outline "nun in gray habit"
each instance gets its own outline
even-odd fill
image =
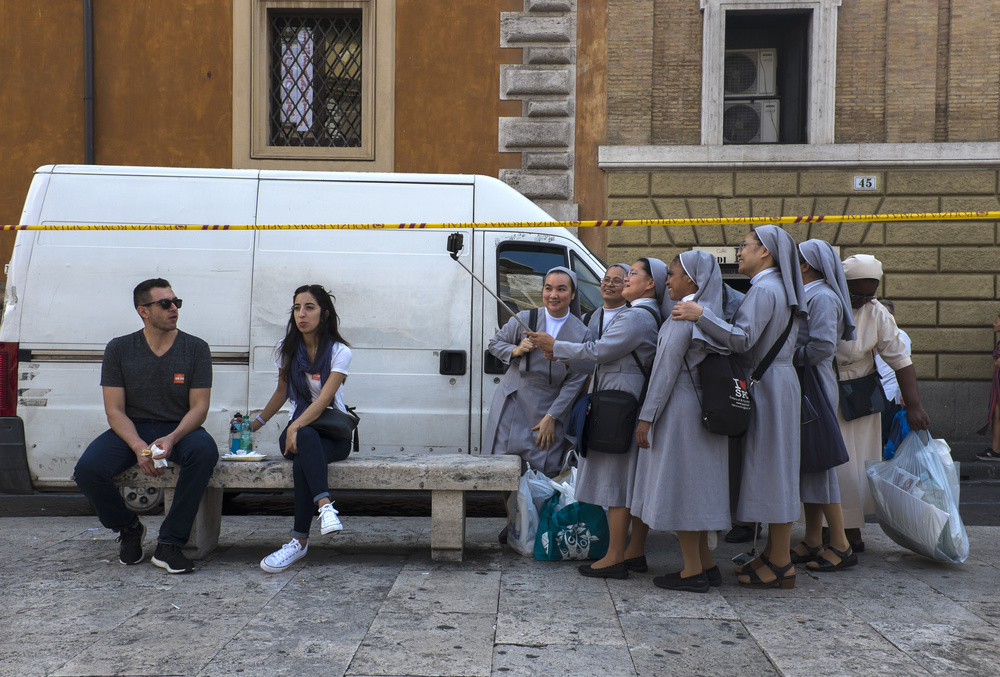
[[[488,348],[493,355],[510,365],[495,392],[490,410],[483,447],[487,454],[516,454],[522,458],[522,474],[527,464],[550,477],[558,472],[568,445],[565,435],[565,428],[571,409],[587,378],[586,374],[571,372],[567,365],[547,360],[523,333],[525,329],[512,317],[490,341]],[[545,305],[538,309],[536,328],[553,331],[559,339],[571,343],[587,340],[589,331],[580,318],[576,274],[563,266],[549,270],[544,279],[547,284],[551,275],[553,282],[570,278],[572,297],[566,313],[554,318]],[[540,426],[554,424],[551,445],[539,444]],[[516,314],[529,327],[529,310]]]
[[[839,341],[855,339],[855,330],[849,292],[842,265],[830,243],[813,238],[799,245],[808,319],[798,337],[793,362],[798,367],[814,366],[821,386],[836,418],[839,395],[837,382],[832,363]],[[805,563],[808,569],[826,572],[841,570],[855,565],[858,561],[844,531],[844,521],[836,468],[821,472],[800,474],[800,493],[806,524],[805,539],[792,549],[791,558],[794,563]],[[822,527],[824,516],[830,527],[830,544],[823,550]]]
[[[708,592],[710,585],[721,585],[721,575],[708,550],[707,532],[730,528],[728,472],[728,437],[707,432],[702,423],[700,379],[697,368],[708,352],[704,342],[693,341],[696,330],[694,323],[667,319],[660,328],[656,354],[646,399],[640,413],[637,437],[640,448],[631,513],[652,529],[676,531],[684,558],[684,570],[653,579],[656,585],[667,589]],[[697,303],[717,316],[724,314],[722,277],[716,258],[707,252],[687,250],[670,264],[668,283],[671,300]]]
[[[596,364],[593,380],[593,390],[622,390],[640,398],[646,380],[643,372],[650,373],[656,347],[656,338],[661,316],[659,307],[665,296],[667,265],[656,258],[641,258],[633,264],[623,292],[630,304],[604,325],[600,337],[581,343],[568,342],[560,338],[554,341],[541,334],[528,334],[534,342],[558,360]],[[593,577],[627,578],[629,569],[645,572],[645,539],[648,528],[629,514],[639,447],[632,437],[628,453],[610,454],[590,450],[581,460],[577,478],[576,497],[578,501],[609,507],[610,536],[608,554],[602,559],[580,567],[581,574]],[[628,539],[630,523],[632,527],[632,539]]]
[[[759,383],[750,387],[755,410],[743,440],[742,479],[736,517],[739,521],[769,523],[767,544],[761,556],[746,567],[737,569],[739,584],[749,587],[794,587],[794,566],[790,561],[790,539],[792,522],[799,517],[800,415],[801,399],[799,381],[792,361],[799,324],[805,317],[805,300],[795,242],[784,230],[772,225],[757,227],[747,235],[738,251],[739,271],[751,277],[751,286],[730,325],[714,312],[692,302],[678,302],[673,311],[673,318],[696,321],[695,341],[703,341],[711,351],[741,353],[741,361],[749,373],[779,339],[792,318],[790,335]]]

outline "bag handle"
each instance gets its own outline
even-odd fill
[[[771,364],[784,345],[790,333],[793,323],[796,311],[792,311],[786,327],[781,335],[755,369],[749,378],[748,389],[760,381],[764,373]]]

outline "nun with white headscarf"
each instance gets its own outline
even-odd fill
[[[581,343],[572,343],[540,333],[529,333],[530,339],[552,359],[595,364],[593,390],[623,390],[640,399],[654,358],[657,334],[661,319],[660,306],[665,296],[667,265],[656,258],[641,258],[631,265],[622,295],[630,304],[603,326],[601,337]],[[582,502],[609,507],[609,548],[606,556],[590,565],[580,565],[580,573],[588,577],[627,578],[629,571],[646,571],[645,542],[648,528],[628,512],[633,492],[638,449],[634,439],[630,435],[630,450],[624,454],[612,454],[586,449],[586,456],[580,460],[575,499]]]
[[[796,245],[791,236],[777,226],[766,225],[749,232],[738,250],[739,271],[751,278],[751,286],[730,325],[711,310],[693,302],[678,302],[671,317],[696,322],[696,341],[704,341],[709,349],[724,353],[741,353],[741,363],[751,372],[790,327],[789,333],[776,357],[759,382],[751,386],[754,411],[743,439],[744,451],[740,497],[735,516],[739,521],[768,523],[768,541],[761,555],[748,565],[737,569],[739,584],[754,588],[794,588],[795,570],[790,560],[790,539],[792,523],[800,514],[799,479],[800,455],[800,386],[792,360],[799,323],[805,319],[805,297],[802,285]]]
[[[875,297],[882,274],[882,265],[873,255],[857,254],[843,260],[843,269],[847,283],[856,335],[854,339],[841,341],[837,347],[836,360],[839,380],[848,380],[862,377],[875,370],[874,359],[875,351],[894,370],[906,408],[907,420],[912,430],[927,429],[930,420],[921,405],[914,369],[907,346],[901,337],[893,316]],[[881,460],[881,418],[874,414],[845,422],[838,406],[838,420],[850,460],[837,471],[846,535],[855,553],[864,551],[861,531],[866,515],[874,513],[874,505],[866,475],[865,462]]]
[[[814,368],[819,383],[831,408],[837,410],[838,388],[832,360],[840,340],[854,340],[855,330],[847,284],[841,263],[832,246],[825,241],[813,239],[799,244],[800,268],[805,290],[808,319],[799,334],[793,361],[799,369]],[[806,527],[804,540],[791,549],[792,562],[805,564],[808,569],[825,572],[839,571],[855,565],[858,560],[846,538],[836,467],[822,472],[802,473],[800,477],[800,496],[802,501]],[[824,549],[822,530],[824,516],[829,526],[830,538]]]
[[[546,360],[540,350],[525,336],[522,326],[513,316],[489,342],[488,350],[497,358],[510,365],[495,392],[490,409],[483,446],[485,454],[515,454],[522,458],[522,473],[527,466],[551,476],[559,472],[568,444],[565,435],[565,427],[572,407],[586,380],[586,374],[571,372],[566,365]],[[580,318],[576,274],[563,266],[548,271],[544,279],[542,295],[543,306],[538,309],[535,328],[547,331],[567,342],[579,342],[588,339],[588,330]],[[526,325],[530,326],[530,309],[516,314]]]
[[[709,352],[703,342],[694,341],[695,325],[689,322],[667,320],[660,328],[648,392],[640,414],[636,434],[640,449],[631,512],[651,529],[676,531],[685,565],[681,571],[654,578],[654,585],[667,589],[703,593],[723,582],[708,546],[708,531],[729,529],[728,437],[707,432],[701,421],[701,383],[697,367]],[[717,259],[705,251],[686,251],[670,263],[667,282],[671,301],[691,301],[721,317],[724,313],[723,284]]]

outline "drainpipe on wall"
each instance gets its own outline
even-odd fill
[[[85,116],[84,125],[85,164],[95,164],[94,141],[94,77],[93,10],[93,0],[84,0],[84,69],[85,73],[84,112]]]

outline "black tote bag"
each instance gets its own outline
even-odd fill
[[[815,366],[798,367],[802,399],[802,415],[800,433],[801,473],[818,473],[846,463],[849,459],[835,411],[822,386]]]

